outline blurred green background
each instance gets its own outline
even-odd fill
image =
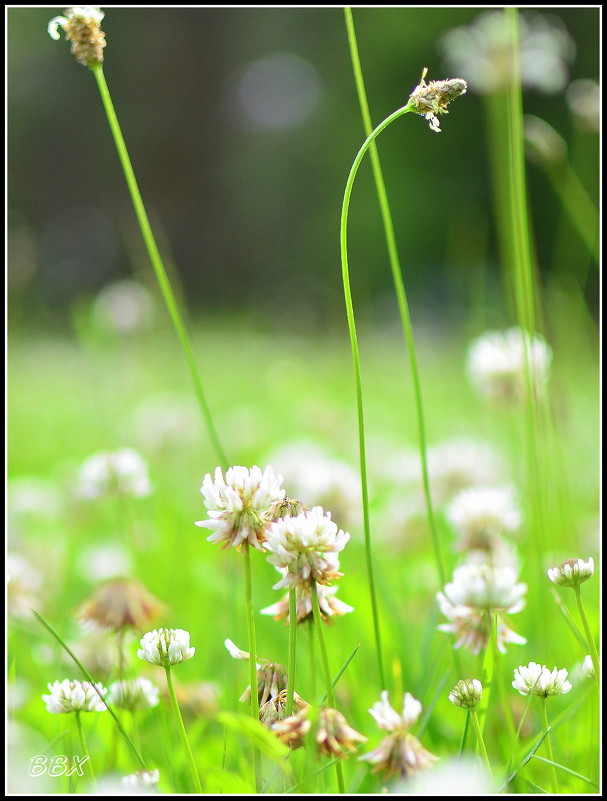
[[[345,180],[354,157],[364,139],[341,8],[107,8],[103,27],[107,36],[105,72],[142,193],[163,253],[174,266],[191,312],[238,312],[273,327],[316,328],[344,324],[339,251],[339,220]],[[13,326],[62,325],[71,311],[108,284],[134,275],[155,288],[93,76],[73,59],[66,41],[52,42],[45,28],[60,8],[8,8],[8,168],[9,309]],[[483,8],[389,8],[354,8],[362,65],[374,124],[405,103],[426,65],[431,79],[462,76],[470,82],[469,93],[452,107],[437,136],[422,118],[407,115],[378,139],[414,320],[428,314],[436,323],[459,316],[482,280],[486,308],[502,309],[499,258],[493,224],[491,173],[487,151],[486,97],[476,84],[487,76],[487,65],[474,62],[475,48],[463,73],[456,76],[444,44],[447,32],[478,20]],[[567,92],[573,81],[599,78],[599,8],[543,8],[531,58],[547,79],[546,86],[525,88],[524,110],[549,122],[566,141],[570,160],[588,194],[598,201],[598,133],[576,124]],[[354,190],[349,228],[354,299],[369,323],[397,318],[385,245],[369,163],[363,163]],[[543,170],[529,163],[528,180],[535,254],[544,281],[570,273],[589,275],[581,287],[592,310],[597,306],[597,272],[588,268],[588,256]],[[523,10],[523,23],[537,27],[538,10]]]

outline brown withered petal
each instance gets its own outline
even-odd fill
[[[303,746],[305,736],[308,734],[311,728],[311,723],[307,715],[308,706],[296,714],[276,722],[271,726],[271,730],[274,732],[281,742],[287,745],[293,750]]]
[[[149,630],[153,621],[166,611],[165,605],[153,596],[138,579],[116,578],[107,581],[98,586],[77,611],[77,618],[87,626],[95,629],[110,630],[116,632],[131,628],[137,631]]]
[[[333,708],[326,708],[321,710],[319,714],[315,739],[320,753],[330,757],[344,758],[348,753],[356,750],[355,743],[363,743],[368,739],[350,727],[342,714]]]

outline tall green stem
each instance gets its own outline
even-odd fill
[[[296,656],[297,621],[296,591],[292,587],[289,591],[289,641],[288,664],[287,689],[286,717],[292,715],[295,680]]]
[[[470,716],[477,739],[478,746],[480,753],[489,775],[491,778],[492,774],[491,767],[486,749],[482,732],[475,709],[470,709]]]
[[[219,440],[205,396],[189,338],[179,308],[153,235],[130,160],[128,152],[119,124],[104,75],[102,65],[98,63],[91,67],[96,79],[103,104],[118,153],[136,215],[150,260],[157,278],[163,297],[189,367],[194,385],[195,391],[210,438],[220,462],[226,468],[229,464]]]
[[[200,780],[191,748],[186,733],[180,709],[175,692],[172,679],[170,666],[166,666],[165,670],[170,697],[178,728],[183,747],[189,764],[196,793],[202,794],[202,789]]]
[[[248,638],[251,694],[251,709],[254,720],[259,721],[259,702],[256,657],[256,637],[252,589],[252,582],[250,552],[249,542],[244,542],[243,547],[245,582],[245,592]],[[261,790],[261,763],[259,750],[254,745],[254,766],[256,790],[258,794]]]
[[[92,783],[94,788],[98,787],[93,767],[91,763],[90,756],[88,751],[81,719],[81,712],[76,710],[75,717],[83,756],[87,758],[86,762],[88,765]]]
[[[541,708],[542,726],[544,732],[548,732],[549,729],[546,706],[547,698],[544,696],[540,696]],[[558,786],[558,781],[554,764],[552,764],[551,767],[551,777],[552,793],[556,795],[559,791]],[[554,763],[554,759],[551,739],[549,735],[546,738],[546,740],[549,760]]]
[[[598,688],[600,685],[599,679],[600,673],[600,669],[598,653],[593,638],[585,611],[581,595],[581,589],[579,585],[575,585],[573,588],[575,593],[577,606],[584,629],[589,650],[593,666],[596,684]]]

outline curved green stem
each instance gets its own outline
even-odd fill
[[[131,198],[147,251],[155,273],[168,311],[179,339],[192,376],[195,391],[210,438],[218,457],[225,469],[228,465],[227,459],[220,443],[204,393],[188,334],[151,229],[131,163],[128,151],[119,124],[104,75],[102,65],[96,62],[91,68],[96,79],[102,101],[116,146]]]
[[[491,778],[492,774],[491,767],[485,745],[483,736],[476,712],[474,709],[470,709],[470,716],[475,732],[480,753],[489,775]]]
[[[250,552],[249,542],[244,542],[243,547],[245,582],[245,592],[248,638],[251,694],[251,709],[253,718],[259,722],[259,701],[256,658],[256,635],[252,591],[252,582]],[[261,789],[261,761],[258,749],[254,745],[254,766],[256,789],[257,794]]]
[[[165,669],[169,692],[183,747],[189,764],[196,793],[202,794],[202,789],[200,780],[191,748],[188,740],[179,706],[173,685],[170,666],[166,666]]]
[[[402,273],[390,207],[376,144],[372,140],[369,151],[384,229],[390,264],[404,336],[410,363],[418,424],[418,430],[422,478],[428,519],[434,545],[435,555],[441,586],[445,586],[446,578],[431,496],[427,458],[427,445],[421,386],[408,303]],[[359,56],[351,8],[344,8],[353,69],[365,132],[368,137],[373,130]]]

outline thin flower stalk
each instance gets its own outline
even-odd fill
[[[328,707],[335,709],[335,699],[324,638],[321,613],[316,592],[316,587],[313,587],[312,598],[314,621],[314,625],[317,634],[322,666],[326,687]],[[342,767],[339,759],[335,764],[337,778],[338,790],[341,795],[345,792],[344,780]]]
[[[289,589],[289,641],[288,664],[288,680],[287,693],[286,716],[292,715],[295,680],[296,652],[297,623],[296,600],[296,591],[293,587]]]
[[[79,738],[82,751],[82,755],[86,758],[91,779],[94,788],[97,789],[97,782],[88,750],[81,718],[81,711],[76,711],[75,715]]]
[[[198,772],[194,758],[185,729],[179,705],[177,699],[172,679],[170,665],[166,664],[165,669],[168,689],[180,736],[182,743],[190,768],[196,794],[202,794],[202,789]]]
[[[167,309],[177,334],[191,374],[196,395],[210,439],[220,462],[227,468],[228,461],[219,439],[205,395],[188,334],[175,296],[154,237],[138,186],[104,74],[102,64],[98,62],[91,65],[91,69],[95,77],[117,150],[136,215],[150,260],[157,278]]]
[[[581,588],[579,584],[573,587],[575,594],[577,606],[584,629],[592,663],[597,689],[599,685],[600,666],[598,654],[594,640],[585,611],[581,595]]]
[[[250,551],[249,544],[247,540],[242,546],[244,561],[245,587],[245,598],[247,621],[250,676],[251,698],[251,708],[253,717],[257,722],[259,719],[259,704],[256,659],[256,635],[252,591],[252,581]],[[258,749],[255,746],[253,751],[256,792],[259,793],[261,788],[261,761]]]
[[[551,763],[551,788],[553,794],[558,794],[559,790],[558,780],[554,763],[554,759],[551,736],[547,735],[546,740],[548,756]],[[542,721],[542,727],[544,732],[548,733],[550,729],[548,724],[547,709],[546,710],[547,697],[540,697],[540,705]]]

